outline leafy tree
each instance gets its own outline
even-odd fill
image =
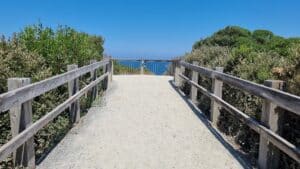
[[[194,44],[193,49],[196,49],[203,45],[216,46],[224,46],[231,47],[235,46],[238,41],[237,40],[238,38],[243,37],[249,37],[251,36],[251,32],[243,28],[236,26],[229,26],[217,32],[212,35],[212,36],[205,39],[199,41]]]
[[[272,32],[267,30],[256,30],[252,33],[252,37],[256,40],[257,43],[261,44],[265,44],[269,42],[270,42],[270,41],[273,37],[274,36]]]
[[[49,27],[44,27],[41,23],[36,25],[28,26],[24,28],[21,32],[16,35],[20,43],[24,44],[29,51],[37,52],[39,54],[45,59],[47,65],[53,69],[53,73],[56,74],[66,71],[66,65],[76,63],[81,66],[88,64],[91,59],[95,59],[99,60],[102,58],[103,48],[103,44],[104,42],[102,37],[94,35],[89,35],[85,33],[76,31],[76,30],[67,26],[60,26],[55,30]]]

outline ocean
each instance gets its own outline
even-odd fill
[[[162,62],[152,61],[148,61],[146,62],[145,63],[145,69],[146,69],[152,72],[153,74],[158,75],[162,75],[167,71],[170,64],[170,62]],[[125,60],[123,61],[118,61],[121,65],[136,69],[140,69],[141,63],[142,62],[136,61],[131,61]]]

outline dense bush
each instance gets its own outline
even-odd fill
[[[284,80],[287,85],[287,91],[300,96],[300,38],[292,38],[288,39],[274,35],[272,32],[265,30],[256,30],[252,32],[242,28],[234,26],[230,26],[215,33],[211,36],[195,43],[191,52],[185,55],[185,59],[190,62],[194,61],[198,61],[201,66],[213,68],[219,66],[224,67],[224,72],[230,74],[258,83],[262,84],[265,80],[274,79]],[[259,135],[247,127],[227,112],[221,109],[221,115],[218,126],[221,130],[227,134],[235,137],[236,142],[240,145],[242,149],[252,157],[251,161],[255,164],[258,153],[258,149]],[[260,120],[260,116],[262,103],[262,99],[245,92],[233,88],[225,84],[223,91],[223,99],[249,115],[253,118]],[[284,131],[282,136],[297,146],[299,146],[300,130],[299,120],[300,118],[293,114],[288,112],[284,112]],[[282,168],[300,168],[299,164],[282,154],[280,164]],[[200,107],[209,115],[210,108],[206,98],[200,95]],[[203,79],[199,83],[209,88],[211,81]]]
[[[88,64],[91,59],[101,59],[103,51],[103,41],[102,37],[87,34],[82,32],[78,32],[70,27],[64,26],[60,26],[55,30],[48,27],[44,27],[40,24],[26,27],[23,31],[17,34],[17,37],[20,43],[24,44],[29,51],[32,51],[37,53],[45,59],[46,65],[52,68],[52,73],[60,73],[66,71],[66,65],[76,63],[81,66]]]
[[[60,26],[56,29],[45,27],[41,24],[34,25],[25,27],[21,32],[14,34],[10,39],[1,38],[0,45],[0,70],[0,93],[7,92],[7,79],[11,77],[30,77],[33,83],[60,73],[66,72],[67,65],[76,63],[80,66],[88,64],[91,59],[101,60],[103,51],[103,37],[92,35],[77,31],[67,26]],[[38,161],[66,134],[70,127],[68,110],[56,118],[50,123],[35,135],[35,148]],[[53,90],[35,98],[33,102],[33,120],[36,121],[59,104],[63,102],[68,96],[67,90],[67,86],[63,85]],[[11,138],[9,116],[7,112],[0,114],[0,146],[7,142]],[[81,110],[84,111],[91,105],[87,100],[90,98],[81,98]],[[0,168],[10,168],[12,165],[10,157],[5,161],[0,163]],[[81,88],[90,80],[84,76],[80,78]]]

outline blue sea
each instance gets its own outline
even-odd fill
[[[145,69],[146,69],[152,72],[153,74],[158,75],[163,75],[167,70],[170,64],[170,62],[160,62],[152,61],[148,61],[146,62],[145,63]],[[140,69],[141,65],[141,62],[137,61],[129,61],[125,60],[123,61],[118,61],[121,65],[136,69]]]

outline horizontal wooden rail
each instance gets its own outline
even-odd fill
[[[300,115],[300,97],[298,96],[275,89],[271,88],[252,82],[236,77],[220,72],[216,71],[206,68],[198,66],[185,62],[181,61],[180,64],[181,65],[188,69],[190,69],[210,78],[216,78],[222,81],[227,84],[240,89],[244,91],[246,91],[252,94],[268,100],[285,109],[294,113],[298,115]]]
[[[82,75],[108,64],[109,63],[109,59],[105,59],[105,60],[88,65],[59,75],[55,76],[52,77],[39,82],[28,85],[24,87],[19,88],[0,95],[0,112],[6,111],[14,105],[20,104],[26,101],[33,99],[33,98],[45,93],[62,85]]]
[[[186,81],[205,95],[210,98],[212,103],[210,113],[210,119],[215,127],[220,115],[220,109],[223,108],[243,122],[260,135],[259,150],[258,167],[262,169],[273,168],[277,168],[279,164],[280,153],[279,150],[285,153],[297,162],[300,163],[300,149],[279,135],[281,134],[280,127],[282,119],[281,112],[276,111],[277,106],[281,107],[298,115],[300,115],[300,97],[280,90],[284,84],[284,81],[269,80],[265,81],[264,85],[257,84],[222,72],[223,68],[218,66],[215,70],[210,69],[182,61],[180,61],[176,68],[174,79],[177,86],[182,86],[182,81]],[[261,123],[255,120],[222,99],[222,86],[223,82],[232,87],[245,91],[262,98],[263,102],[261,117]],[[198,74],[212,79],[212,92],[211,92],[198,84],[198,80],[194,81],[184,75],[185,69],[191,70],[193,74],[198,73]],[[191,89],[190,94],[197,98],[197,91]],[[273,146],[269,145],[271,142]]]
[[[219,97],[210,92],[202,86],[195,82],[191,80],[187,77],[182,74],[179,74],[179,78],[180,77],[184,80],[198,89],[205,95],[210,98],[215,100],[217,102],[224,108],[231,113],[237,117],[245,123],[251,128],[255,131],[260,134],[267,139],[282,151],[284,152],[295,160],[299,163],[300,163],[300,149],[288,141],[278,135],[269,129],[265,127],[255,120],[239,110],[225,101]]]
[[[68,72],[55,76],[49,78],[42,81],[30,84],[30,78],[12,78],[8,79],[9,92],[0,95],[0,113],[9,109],[11,125],[12,139],[0,147],[0,162],[6,158],[13,152],[13,163],[15,167],[35,168],[35,158],[33,138],[36,133],[66,109],[69,109],[70,121],[74,126],[80,119],[80,97],[88,93],[88,94],[93,96],[90,101],[93,101],[97,95],[97,90],[91,90],[93,89],[97,89],[97,85],[102,81],[104,81],[103,86],[107,87],[111,80],[112,68],[112,60],[107,58],[99,62],[93,61],[89,65],[78,68],[77,64],[68,65]],[[32,100],[36,97],[60,86],[67,83],[68,83],[69,98],[61,104],[32,124]],[[79,91],[79,77],[88,73],[91,75],[90,80],[93,80],[82,89]],[[97,69],[103,67],[103,74],[97,79]]]
[[[46,125],[66,109],[74,102],[82,96],[93,87],[109,75],[109,72],[107,72],[88,85],[86,86],[74,95],[70,97],[65,101],[50,112],[34,123],[9,141],[0,148],[0,161],[5,159],[7,156],[24,143]]]

